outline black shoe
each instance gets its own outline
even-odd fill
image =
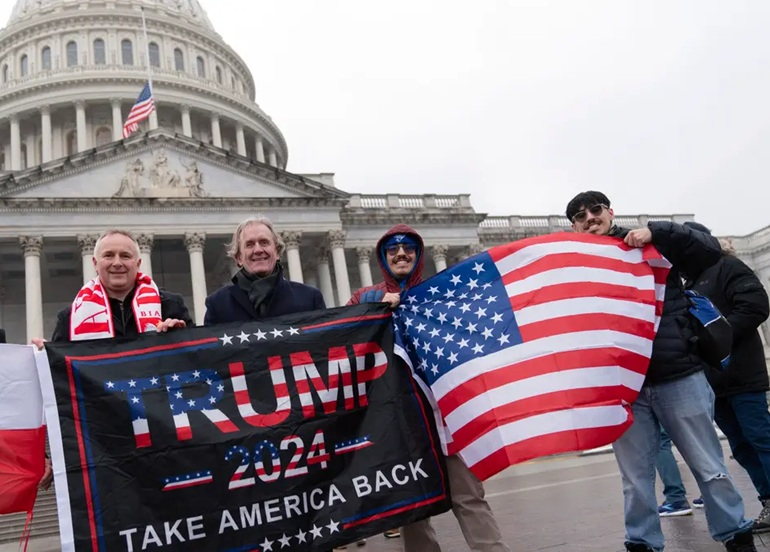
[[[625,545],[627,552],[655,552],[652,548],[640,543],[634,543],[626,542]]]
[[[757,552],[754,542],[753,534],[751,530],[750,530],[735,534],[732,539],[724,543],[725,547],[728,552]]]
[[[770,531],[770,500],[764,500],[760,502],[762,502],[763,508],[753,523],[752,530],[755,533],[761,533],[765,532]]]

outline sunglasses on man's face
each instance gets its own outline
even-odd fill
[[[409,255],[415,253],[416,249],[415,245],[409,244],[399,244],[395,245],[389,246],[386,249],[387,254],[394,256],[398,253],[399,249],[403,249],[404,253]]]
[[[605,208],[609,208],[603,204],[597,204],[590,207],[577,212],[572,218],[573,223],[580,223],[585,222],[587,218],[589,213],[593,216],[599,216]]]

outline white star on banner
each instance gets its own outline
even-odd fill
[[[172,381],[177,382],[175,381],[179,381],[180,377],[178,374],[172,374]]]
[[[475,313],[479,319],[486,316],[486,309],[479,307]]]
[[[485,270],[482,263],[474,263],[474,266],[472,270],[476,272],[478,274],[477,275],[485,271]]]
[[[499,341],[500,345],[506,344],[509,343],[509,336],[504,334],[501,334],[497,341]]]
[[[128,383],[130,387],[136,387],[136,381],[132,379]]]
[[[437,287],[433,286],[429,288],[428,292],[432,294],[430,295],[434,295],[438,293],[439,293],[439,289]]]
[[[461,283],[461,279],[459,275],[458,274],[454,274],[449,282],[455,285],[456,285]]]
[[[266,339],[266,333],[264,332],[260,329],[259,328],[257,332],[253,334],[257,339],[258,340]]]
[[[281,548],[288,547],[290,544],[291,537],[289,536],[287,537],[285,533],[284,533],[282,537],[278,539],[281,544]]]
[[[200,371],[196,370],[193,373],[193,377],[197,379],[198,378],[200,377]]]
[[[491,320],[494,323],[502,322],[503,317],[502,314],[498,313],[494,314]]]
[[[483,337],[484,335],[485,340],[493,336],[492,334],[492,330],[489,328],[485,328],[482,333]]]
[[[263,551],[266,552],[271,552],[274,541],[271,541],[266,538],[265,539],[260,545],[261,546]]]
[[[483,352],[483,348],[484,346],[480,344],[476,344],[472,349],[473,349],[474,353],[479,354]]]
[[[288,329],[289,335],[295,335],[299,334],[299,329],[291,327],[291,328]]]
[[[425,330],[426,328],[425,324],[421,323],[414,328],[419,332],[421,332]]]
[[[150,379],[152,385],[157,385],[159,381],[158,378],[154,377]]]
[[[232,344],[232,337],[226,334],[224,334],[223,337],[218,338],[224,343],[221,344],[225,345]]]
[[[282,337],[282,331],[277,329],[278,328],[274,328],[270,333],[276,338],[278,337]]]
[[[468,346],[469,341],[468,340],[463,338],[458,343],[459,348],[461,348],[461,349]]]
[[[114,388],[114,383],[110,381],[109,381],[107,382],[106,383],[107,387],[111,389]]]
[[[448,361],[452,364],[455,364],[457,361],[457,357],[458,357],[457,353],[452,352],[448,357]]]
[[[306,542],[306,538],[307,532],[304,532],[301,528],[296,536],[298,540],[298,542],[302,543]]]
[[[414,296],[409,296],[408,298],[407,296],[407,301],[411,304],[415,303],[417,300],[418,299]]]
[[[246,334],[246,333],[242,331],[240,335],[237,336],[240,340],[241,343],[248,342],[249,340],[250,334]]]
[[[322,527],[320,528],[318,527],[314,524],[310,531],[312,535],[314,540],[317,538],[322,538]]]
[[[330,534],[337,532],[339,532],[339,522],[335,522],[331,519],[330,522],[326,527],[330,530]]]
[[[474,279],[469,279],[469,284],[468,282],[469,289],[473,290],[474,289],[478,287],[478,280]]]

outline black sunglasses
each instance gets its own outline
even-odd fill
[[[603,204],[597,204],[588,208],[578,211],[572,218],[572,223],[582,223],[587,219],[588,213],[594,216],[599,216],[605,208],[608,209],[609,207]]]
[[[415,253],[416,249],[415,245],[409,244],[399,244],[395,245],[389,246],[386,249],[387,254],[394,256],[398,253],[399,249],[402,248],[405,254],[411,254]]]

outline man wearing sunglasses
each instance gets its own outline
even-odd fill
[[[661,552],[664,543],[655,491],[655,461],[660,445],[660,425],[664,428],[684,458],[696,479],[706,508],[708,525],[713,538],[723,543],[729,552],[756,552],[750,522],[745,519],[743,501],[725,467],[721,446],[712,421],[714,394],[703,371],[704,363],[697,355],[694,329],[691,325],[688,310],[689,304],[681,284],[682,274],[699,274],[719,261],[722,255],[720,243],[716,238],[676,223],[665,221],[650,222],[645,228],[630,230],[615,225],[610,200],[602,192],[588,191],[577,195],[567,205],[566,214],[576,232],[618,237],[631,247],[640,248],[651,242],[672,265],[666,285],[661,321],[653,343],[652,353],[644,384],[632,408],[634,423],[612,446],[622,476],[627,552]]]
[[[422,279],[424,262],[424,244],[421,236],[408,225],[399,224],[390,229],[377,243],[376,251],[383,277],[383,282],[357,291],[349,301],[348,305],[370,302],[388,302],[393,309],[399,306],[401,292],[420,283]],[[503,541],[499,528],[492,512],[484,497],[484,487],[456,454],[447,457],[447,469],[453,510],[469,548],[478,552],[511,552]],[[429,519],[425,519],[402,528],[404,552],[441,552],[436,533]]]

